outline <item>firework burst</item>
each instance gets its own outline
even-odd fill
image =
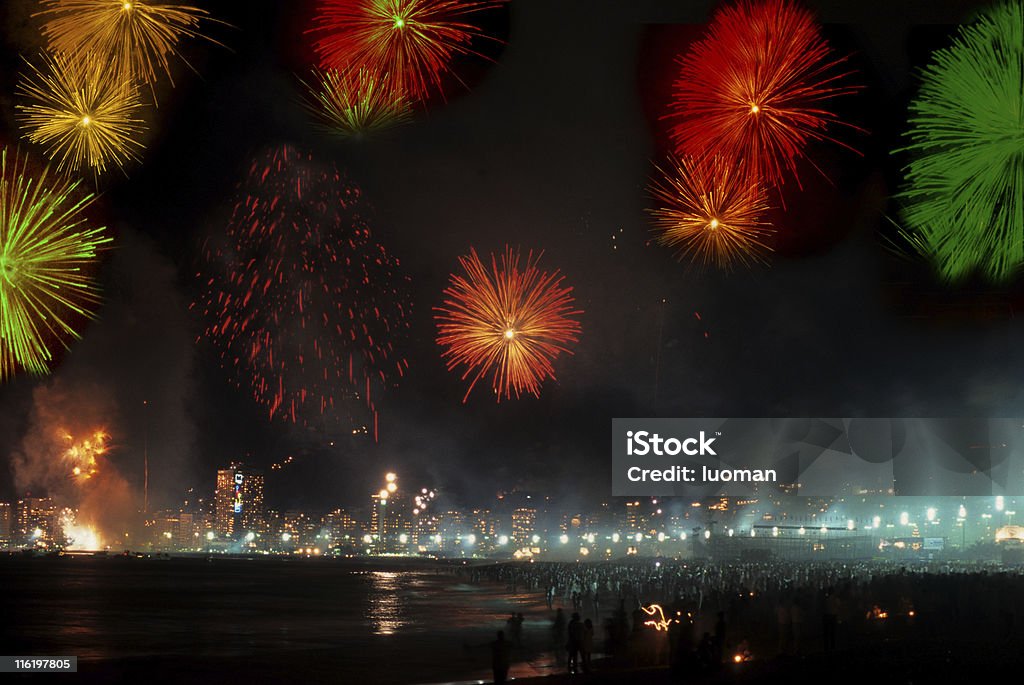
[[[976,23],[962,28],[951,46],[934,53],[931,63],[924,70],[920,90],[910,107],[909,152],[912,158],[905,170],[903,219],[917,249],[932,259],[939,273],[948,280],[959,280],[977,269],[993,281],[1004,281],[1016,275],[1024,260],[1024,127],[1024,4],[1012,1],[983,14]]]
[[[318,36],[313,45],[324,69],[365,71],[380,79],[390,74],[396,92],[404,93],[412,100],[425,100],[433,90],[442,91],[442,77],[449,72],[452,59],[457,55],[478,54],[472,48],[473,39],[483,36],[479,29],[468,22],[468,18],[479,12],[502,5],[505,0],[322,0],[312,33]]]
[[[29,101],[16,107],[26,139],[45,147],[47,156],[58,164],[58,169],[75,171],[90,169],[97,174],[104,172],[111,165],[123,166],[130,161],[137,160],[142,145],[134,138],[145,130],[144,122],[137,117],[140,106],[137,87],[110,71],[98,68],[88,60],[76,60],[60,55],[44,58],[44,68],[31,67],[31,72],[19,85],[19,93]]]
[[[62,454],[62,458],[69,471],[69,477],[79,483],[92,478],[99,472],[99,459],[105,455],[108,449],[108,441],[110,437],[104,430],[96,430],[86,438],[78,440],[70,433],[64,432],[63,437],[66,447]]]
[[[543,272],[538,265],[541,255],[529,254],[521,269],[519,253],[507,247],[500,260],[492,254],[490,270],[474,250],[459,259],[464,275],[452,274],[443,306],[435,308],[439,342],[450,371],[463,366],[462,380],[470,380],[463,402],[480,379],[488,375],[492,376],[492,387],[498,401],[526,393],[538,396],[545,378],[554,379],[553,361],[563,352],[571,354],[568,344],[577,342],[581,327],[575,317],[582,313],[574,308],[572,288],[563,286],[563,277],[557,272]]]
[[[845,74],[835,71],[841,60],[834,57],[811,14],[785,0],[742,0],[716,12],[705,37],[680,59],[680,70],[675,81],[669,119],[673,122],[670,133],[679,155],[698,156],[709,155],[744,161],[748,170],[760,181],[770,187],[780,187],[788,174],[797,179],[797,161],[805,158],[806,147],[813,141],[832,140],[828,129],[839,122],[837,116],[823,107],[832,98],[854,92],[857,88],[841,84]]]
[[[53,344],[67,347],[69,340],[79,337],[74,325],[75,319],[90,318],[99,300],[95,281],[90,274],[96,266],[98,251],[112,239],[105,237],[103,228],[88,228],[83,212],[92,200],[91,195],[79,200],[71,199],[79,184],[48,176],[45,171],[35,179],[27,175],[24,162],[9,159],[5,148],[0,155],[0,380],[8,379],[18,368],[37,375],[46,374],[53,359]]]
[[[736,264],[749,265],[764,259],[764,254],[770,250],[765,241],[772,230],[762,217],[769,208],[764,189],[738,166],[719,157],[700,160],[690,158],[672,159],[668,170],[657,169],[660,177],[652,182],[649,189],[658,206],[650,212],[659,243],[676,250],[680,259],[688,258],[701,267],[712,265],[727,271]]]
[[[408,280],[399,274],[399,261],[372,239],[368,221],[370,211],[361,190],[334,168],[318,165],[309,154],[285,146],[253,162],[223,240],[208,242],[204,251],[205,268],[199,273],[204,293],[195,305],[204,315],[207,324],[204,336],[220,347],[224,366],[236,374],[235,382],[250,389],[256,401],[266,406],[268,415],[308,426],[347,401],[362,396],[376,424],[377,409],[371,391],[374,385],[393,386],[407,369],[407,361],[396,354],[395,343],[408,330],[407,315],[411,309],[405,290]]]
[[[102,70],[112,66],[122,80],[137,79],[145,83],[153,83],[161,71],[171,78],[170,60],[177,55],[177,45],[182,38],[204,38],[197,28],[209,14],[204,10],[189,6],[153,4],[139,0],[42,0],[43,10],[36,14],[47,18],[42,30],[52,51],[97,63]]]
[[[334,69],[315,74],[316,84],[308,86],[307,108],[327,131],[348,138],[362,138],[385,129],[407,122],[411,117],[411,109],[406,96],[390,87],[386,76],[379,78],[364,70],[354,70],[344,73]]]

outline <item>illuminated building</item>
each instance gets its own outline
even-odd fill
[[[626,502],[626,509],[625,522],[626,528],[630,531],[634,531],[641,530],[644,526],[643,518],[641,513],[639,501]]]
[[[229,538],[237,537],[247,531],[262,530],[264,522],[264,477],[262,473],[248,468],[241,464],[233,463],[229,468],[218,470],[214,502],[214,529],[217,534]]]
[[[352,539],[356,537],[358,530],[358,523],[345,509],[337,509],[323,516],[323,526],[331,546],[336,546],[342,543],[346,539]]]
[[[13,536],[16,545],[38,545],[47,546],[54,538],[54,525],[57,512],[54,504],[50,497],[42,498],[27,497],[17,501],[16,524]]]
[[[181,512],[178,516],[178,525],[174,535],[174,547],[178,550],[187,550],[195,547],[200,536],[202,523],[201,518],[190,512]]]
[[[471,524],[473,532],[483,536],[492,536],[496,535],[498,526],[497,517],[493,516],[491,510],[487,509],[473,509],[471,515]]]
[[[12,507],[11,503],[0,502],[0,548],[5,548],[11,545],[12,539],[13,518]]]
[[[512,514],[512,538],[516,545],[524,545],[529,542],[535,531],[537,512],[536,508],[526,507],[519,507],[514,510]]]

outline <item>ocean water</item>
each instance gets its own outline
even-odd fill
[[[539,595],[512,594],[497,586],[472,586],[443,566],[372,566],[327,559],[290,559],[174,558],[170,560],[86,557],[29,558],[0,556],[0,652],[6,655],[78,655],[80,682],[311,682],[405,684],[473,681],[488,677],[490,654],[486,646],[512,610],[527,614],[526,641],[543,648],[550,619]],[[540,649],[522,653],[514,672],[521,676],[544,674],[551,666]]]

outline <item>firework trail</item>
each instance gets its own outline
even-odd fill
[[[9,158],[5,148],[0,155],[0,380],[7,380],[18,368],[37,375],[46,374],[54,358],[53,347],[67,347],[70,340],[79,338],[75,323],[91,317],[100,300],[93,273],[97,267],[99,250],[110,242],[103,227],[90,229],[83,214],[94,198],[91,194],[75,200],[78,183],[52,177],[45,170],[37,177],[28,176],[25,162]]]
[[[194,305],[206,320],[205,336],[222,351],[222,364],[235,374],[235,382],[250,389],[255,400],[266,406],[269,418],[282,418],[305,425],[335,409],[346,400],[362,396],[372,415],[376,434],[377,413],[372,386],[393,386],[409,366],[394,347],[408,329],[407,317],[411,308],[405,292],[409,280],[399,274],[399,261],[373,240],[368,222],[369,208],[361,190],[332,167],[321,167],[307,154],[286,145],[253,162],[222,241],[209,241],[204,250],[204,266],[199,275],[204,293]]]
[[[380,79],[387,79],[395,92],[404,93],[412,101],[426,100],[433,91],[442,92],[442,78],[450,72],[452,59],[462,55],[479,55],[472,47],[473,40],[484,36],[480,30],[469,22],[473,15],[503,5],[505,0],[322,0],[311,33],[315,35],[314,46],[323,69],[336,69],[344,73],[364,71]]]
[[[572,288],[561,285],[564,279],[558,272],[548,273],[539,268],[540,254],[529,253],[521,269],[519,253],[507,247],[500,260],[492,254],[489,269],[474,250],[458,260],[465,274],[452,274],[443,306],[435,308],[439,345],[445,348],[443,355],[450,371],[463,366],[462,380],[470,379],[463,403],[467,400],[477,382],[489,374],[492,378],[492,387],[498,401],[526,393],[539,396],[542,383],[547,378],[555,379],[553,361],[563,352],[571,354],[568,344],[578,342],[580,326],[575,317],[583,312],[575,309]]]
[[[678,155],[699,157],[710,155],[743,162],[754,178],[769,187],[779,188],[788,174],[797,179],[797,161],[805,158],[808,143],[833,139],[828,130],[841,122],[836,115],[823,107],[833,98],[855,92],[858,88],[842,84],[846,75],[835,68],[843,61],[835,57],[811,14],[786,0],[743,0],[717,11],[704,37],[681,58],[668,119],[673,122],[670,132]]]
[[[15,105],[21,125],[28,140],[45,147],[47,156],[56,162],[60,171],[90,169],[97,175],[104,172],[110,164],[122,167],[130,161],[136,160],[143,146],[134,138],[145,130],[145,124],[138,116],[140,105],[137,88],[130,82],[88,60],[76,60],[59,55],[45,58],[42,70],[30,64],[31,71],[19,84],[18,91],[29,103]]]
[[[912,157],[905,171],[903,219],[912,245],[932,260],[941,276],[950,281],[961,279],[977,270],[993,281],[1005,281],[1017,275],[1024,260],[1024,155],[1022,151],[1022,113],[1024,109],[1024,4],[1014,2],[1001,5],[982,15],[976,23],[962,28],[950,47],[936,51],[924,71],[919,92],[911,104],[907,148]]]
[[[736,263],[746,266],[764,260],[764,256],[770,249],[765,242],[772,229],[763,219],[764,213],[769,209],[766,194],[761,186],[742,170],[741,166],[719,157],[697,159],[685,157],[671,160],[667,170],[657,169],[660,177],[653,181],[648,189],[659,206],[650,212],[658,243],[676,250],[679,259],[689,259],[702,268],[711,265],[729,271]]]

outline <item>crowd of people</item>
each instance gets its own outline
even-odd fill
[[[535,593],[544,598],[550,627],[549,643],[569,672],[589,671],[595,643],[605,657],[634,664],[670,663],[676,669],[715,669],[728,662],[840,649],[869,639],[933,638],[1012,639],[1024,622],[1024,572],[1018,568],[955,562],[902,564],[882,562],[798,562],[770,561],[739,563],[700,561],[638,560],[596,563],[507,563],[465,568],[473,583],[503,583],[509,591]],[[522,644],[524,615],[512,615],[506,628],[516,644]],[[532,639],[545,642],[543,634]]]

